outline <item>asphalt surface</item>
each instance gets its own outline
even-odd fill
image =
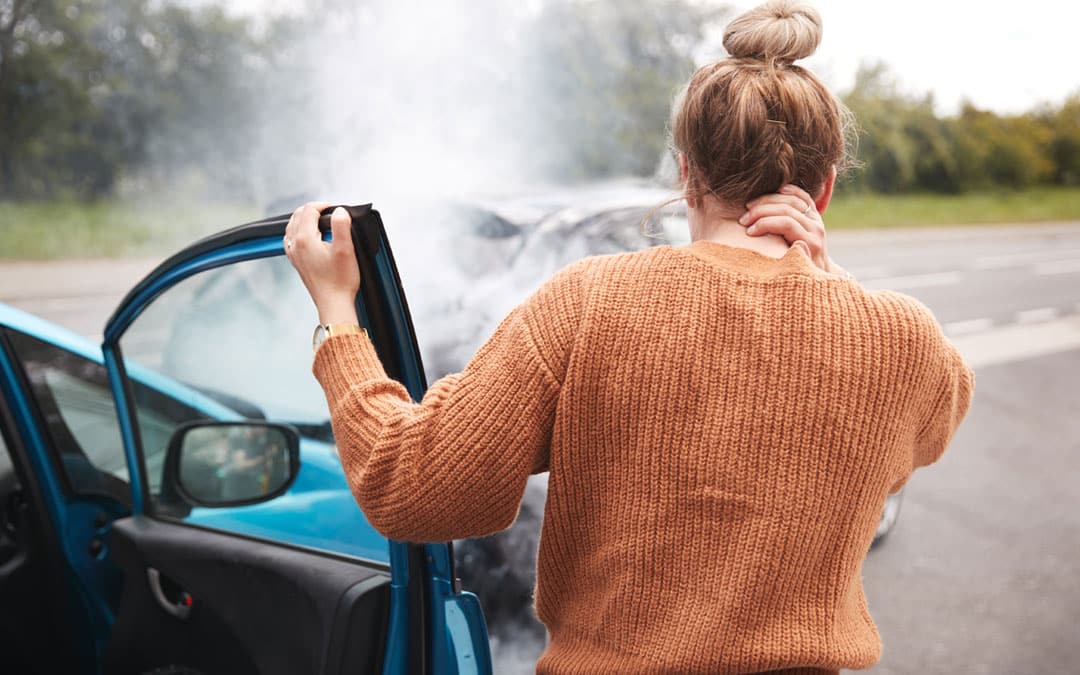
[[[920,472],[909,482],[899,523],[887,539],[869,553],[863,571],[871,611],[885,642],[883,660],[869,672],[877,674],[940,673],[1080,673],[1080,493],[1075,486],[1080,475],[1080,222],[1067,224],[921,229],[832,234],[830,254],[869,287],[895,289],[915,295],[930,307],[977,371],[975,404],[941,462]],[[0,299],[96,339],[118,299],[156,260],[0,264]]]

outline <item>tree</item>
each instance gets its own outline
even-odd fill
[[[945,126],[935,113],[933,99],[929,95],[919,98],[901,95],[886,65],[880,64],[865,64],[858,69],[853,89],[843,98],[855,116],[859,129],[859,157],[865,169],[851,180],[857,189],[868,188],[878,192],[891,193],[918,190],[941,192],[953,192],[959,189],[956,162],[952,154]]]
[[[100,66],[100,56],[87,38],[90,23],[82,10],[82,3],[74,1],[0,0],[0,194],[47,193],[53,186],[52,174],[60,170],[68,181],[92,189],[111,182],[107,169],[89,149],[104,120],[94,110],[93,76]]]
[[[1071,96],[1058,111],[1046,115],[1046,123],[1051,127],[1050,153],[1054,163],[1054,182],[1063,185],[1080,185],[1080,92]]]
[[[1001,116],[966,103],[958,116],[949,121],[951,143],[959,165],[960,181],[963,189],[984,189],[990,187],[1022,188],[1050,181],[1054,171],[1050,149],[1051,131],[1033,115]]]
[[[546,3],[529,31],[521,77],[530,85],[525,99],[533,124],[531,147],[549,150],[542,160],[541,171],[562,181],[616,175],[652,175],[665,149],[667,127],[672,99],[695,69],[695,54],[709,30],[726,11],[715,4],[676,0],[591,0],[555,0]]]
[[[170,160],[182,164],[187,157],[181,148],[207,158],[212,148],[221,155],[236,149],[242,138],[244,112],[252,102],[241,95],[246,78],[236,72],[256,49],[245,22],[226,18],[219,8],[194,10],[142,0],[0,0],[0,196],[23,198],[61,196],[88,197],[108,194],[120,178],[144,168],[152,138],[183,136],[183,143],[172,144]]]

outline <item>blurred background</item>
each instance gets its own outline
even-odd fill
[[[460,369],[502,316],[557,268],[583,255],[682,242],[686,236],[678,205],[664,209],[642,229],[641,216],[675,194],[665,128],[673,96],[697,66],[724,56],[720,41],[724,22],[753,4],[687,0],[453,0],[446,2],[305,0],[0,0],[0,300],[96,338],[119,297],[162,258],[199,236],[266,215],[288,212],[307,199],[374,204],[382,211],[401,268],[430,378]],[[1080,584],[1075,554],[1080,548],[1080,412],[1080,79],[1072,50],[1080,9],[1047,0],[1016,6],[915,1],[889,7],[852,0],[820,0],[826,33],[820,52],[806,62],[856,114],[860,167],[843,177],[826,217],[832,256],[868,286],[912,293],[928,304],[978,372],[976,403],[945,459],[909,484],[895,529],[868,553],[864,581],[886,650],[874,673],[1077,673]],[[538,525],[545,492],[542,476],[531,483],[518,525],[506,535],[457,546],[465,585],[484,597],[499,672],[530,672],[545,638],[529,607]]]

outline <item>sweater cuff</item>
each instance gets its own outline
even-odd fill
[[[375,349],[366,333],[353,333],[329,337],[320,345],[315,354],[312,370],[330,400],[339,400],[353,385],[368,381],[388,378]]]

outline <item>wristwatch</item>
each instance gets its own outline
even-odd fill
[[[354,324],[320,324],[316,326],[312,339],[312,347],[314,352],[327,338],[335,336],[347,334],[366,333],[364,329],[358,325]]]

